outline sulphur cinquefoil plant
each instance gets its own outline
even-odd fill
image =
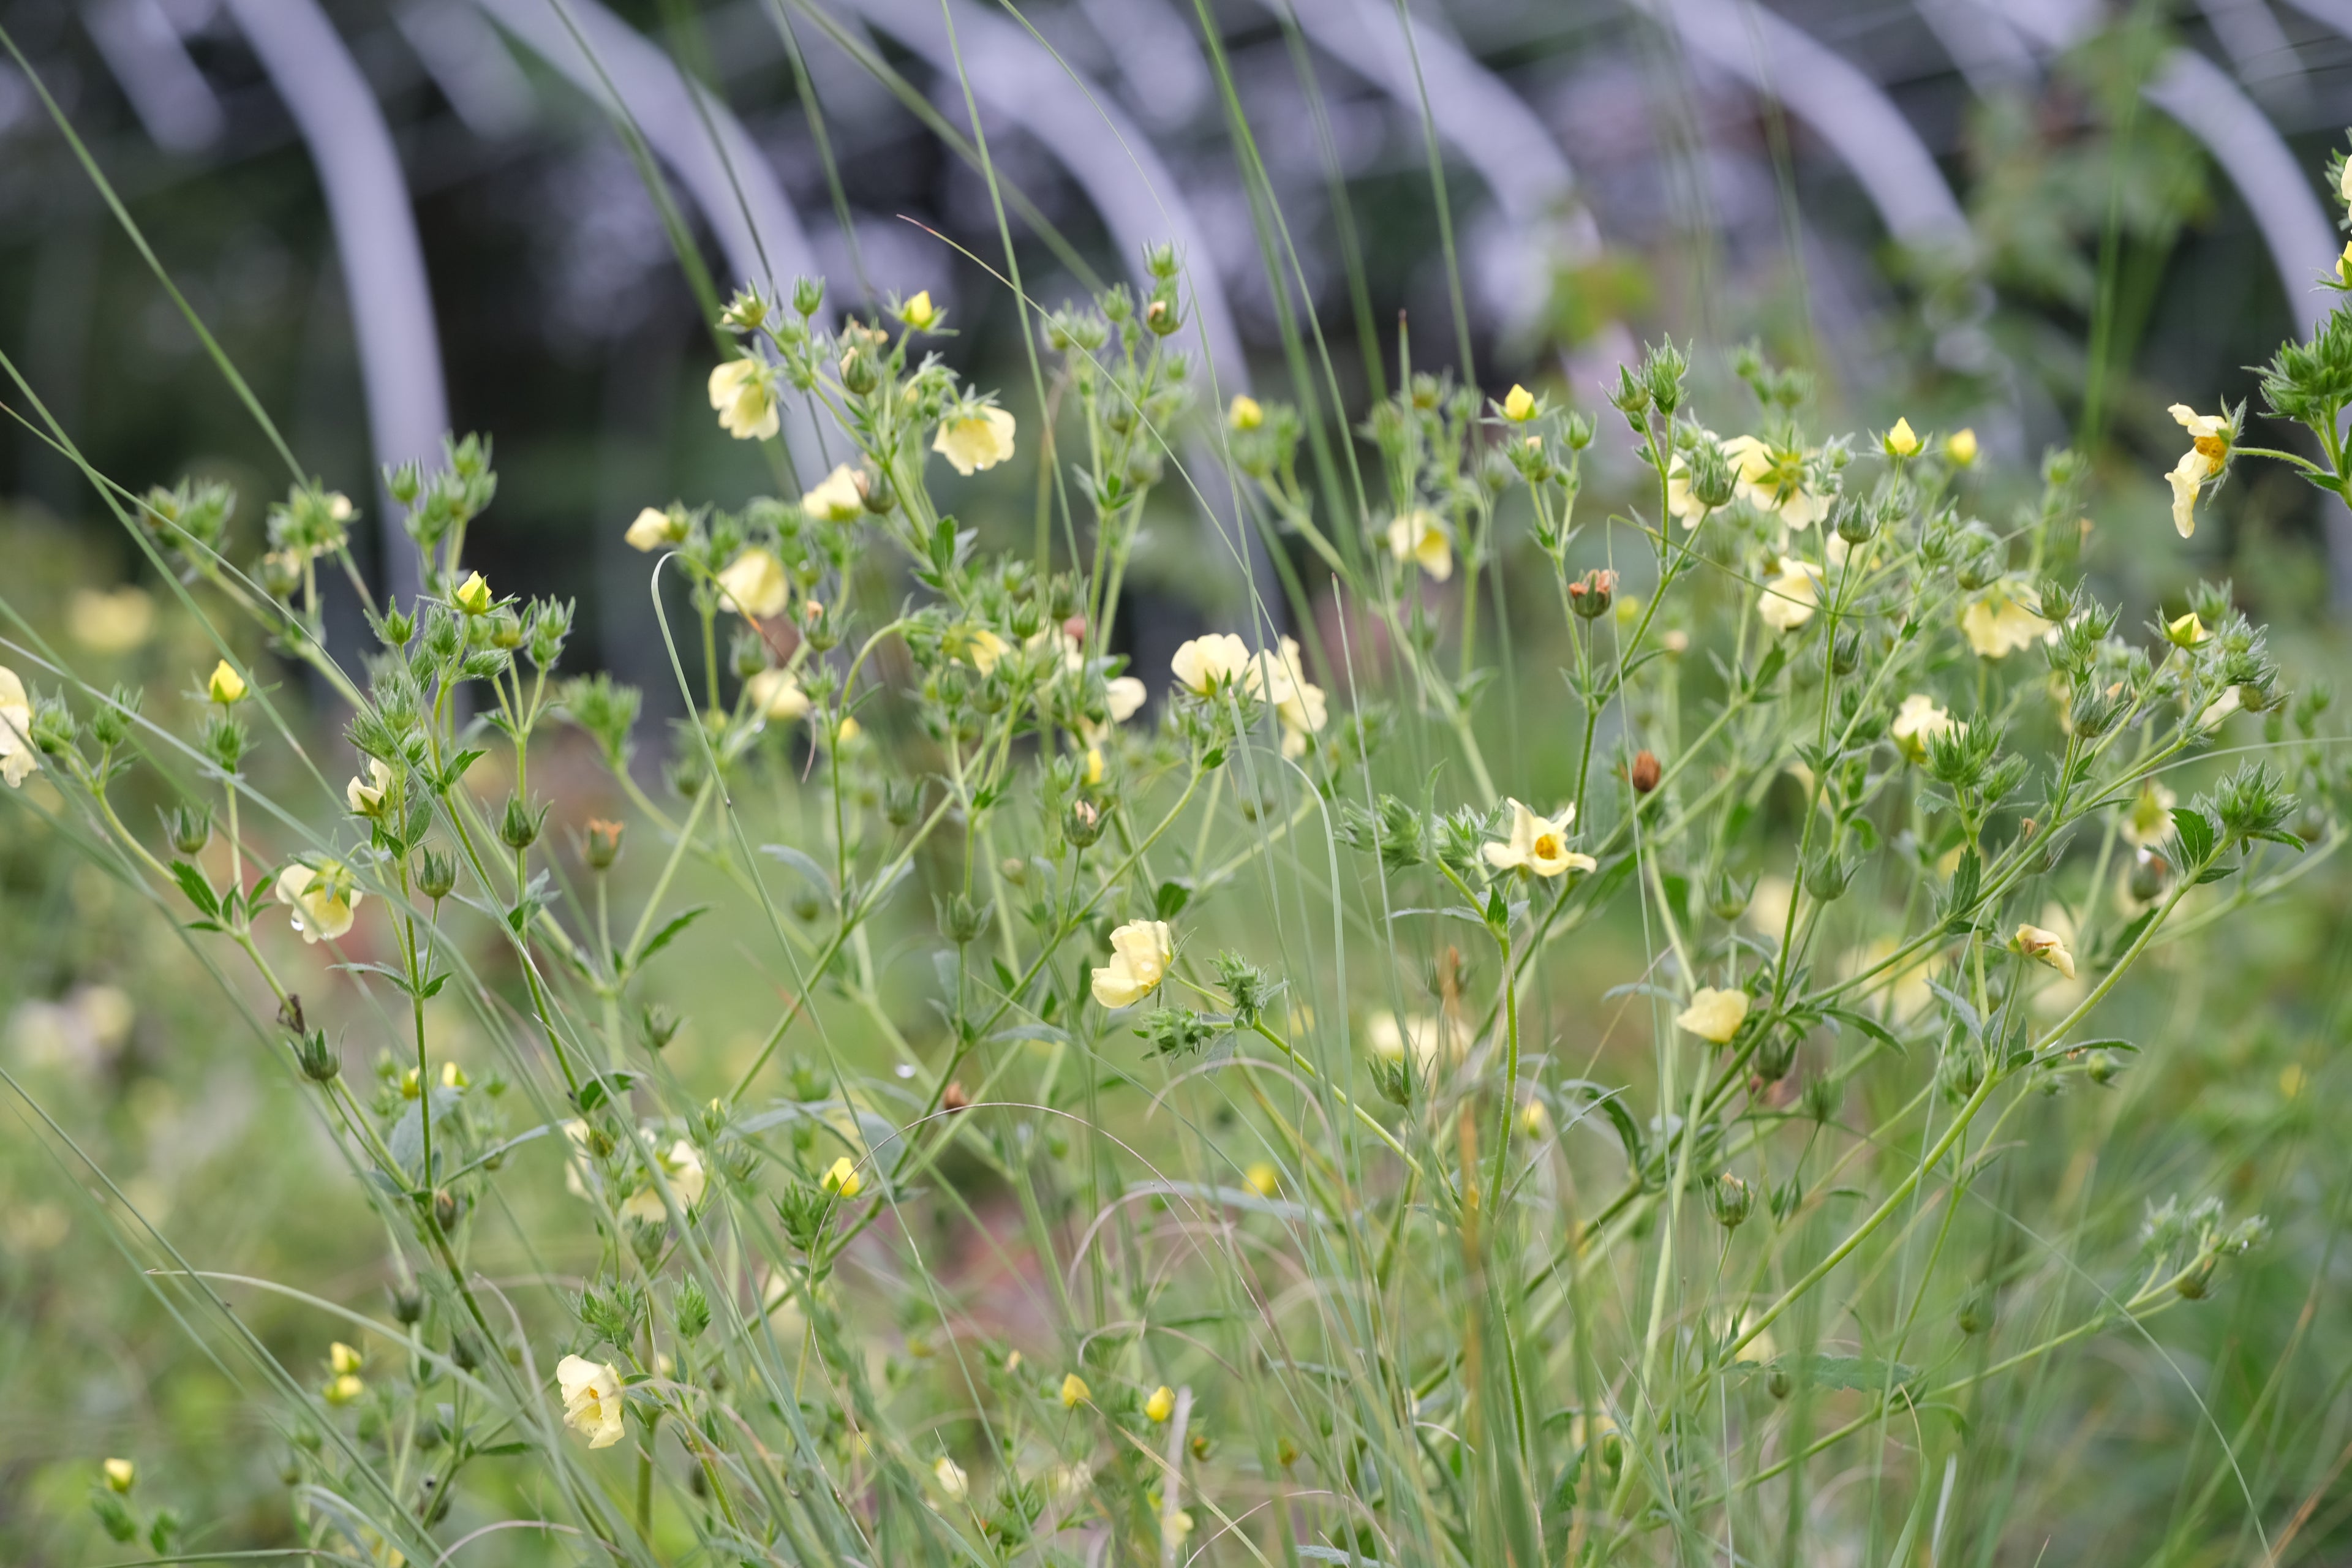
[[[2224,584],[2136,626],[2080,580],[2084,462],[2053,451],[2034,483],[1989,473],[1970,432],[1822,433],[1804,376],[1738,353],[1738,405],[1696,407],[1685,351],[1658,346],[1580,410],[1417,373],[1370,412],[1320,483],[1299,473],[1309,421],[1281,402],[1218,398],[1174,345],[1186,309],[1175,257],[1153,255],[1148,297],[1118,289],[1038,321],[1040,415],[960,381],[928,295],[824,328],[822,284],[737,296],[708,394],[726,431],[759,442],[806,415],[838,464],[735,511],[650,506],[625,529],[658,584],[682,722],[655,758],[635,690],[566,666],[571,605],[504,595],[466,558],[497,489],[487,439],[385,477],[423,564],[413,600],[373,596],[349,551],[350,500],[298,487],[242,555],[226,490],[102,491],[217,633],[219,665],[178,695],[96,690],[21,639],[0,687],[0,773],[28,809],[54,810],[267,1016],[279,1059],[383,1219],[391,1298],[333,1299],[318,1280],[227,1281],[134,1227],[131,1252],[276,1389],[294,1528],[315,1558],[340,1563],[949,1563],[1855,1561],[2000,1544],[2000,1456],[1983,1439],[2055,1365],[2222,1292],[2265,1224],[2227,1199],[2149,1186],[2136,1254],[2010,1221],[2021,1190],[2050,1185],[2118,1075],[2146,1071],[2134,975],[2336,849],[2319,690],[2292,692]],[[1130,669],[1117,619],[1139,535],[1213,489],[1277,564],[1240,621]],[[2313,480],[2343,494],[2344,314],[2264,374],[2269,408],[2320,437]],[[2243,447],[2242,410],[2183,417],[2195,447],[2172,475],[2182,532]],[[245,1289],[291,1292],[317,1313],[308,1357],[272,1356],[229,1310]],[[758,987],[761,1026],[733,1050],[684,1053],[718,973]],[[1034,519],[959,521],[967,478],[1011,462],[1045,475]],[[621,816],[551,817],[547,758],[601,756]],[[91,1473],[107,1530],[173,1549],[128,1464]],[[353,667],[330,657],[322,580],[352,582],[373,649]],[[341,767],[287,705],[290,670],[348,708]],[[131,771],[178,796],[158,833],[116,809]],[[1603,447],[1638,476],[1604,515],[1581,492]],[[2197,759],[2258,729],[2253,756]]]

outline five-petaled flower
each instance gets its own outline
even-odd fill
[[[1999,660],[2052,633],[2052,626],[2025,604],[2026,588],[2020,579],[2002,579],[1971,600],[1960,612],[1959,624],[1964,638],[1981,658]]]
[[[2063,937],[2057,932],[2027,923],[2018,925],[2011,943],[2011,949],[2024,956],[2044,963],[2070,980],[2075,977],[2074,960]]]
[[[792,672],[780,668],[768,668],[754,674],[746,683],[745,693],[751,709],[764,721],[772,722],[788,722],[807,716],[812,706],[810,698]]]
[[[625,531],[625,540],[633,549],[648,552],[682,541],[686,531],[681,521],[667,510],[647,507],[641,510]]]
[[[1280,639],[1277,649],[1262,652],[1255,660],[1253,685],[1261,698],[1275,709],[1282,734],[1281,755],[1292,760],[1305,753],[1312,736],[1320,732],[1328,721],[1328,705],[1325,690],[1304,679],[1301,650],[1297,639],[1285,636]]]
[[[718,574],[717,583],[727,604],[753,619],[770,618],[783,613],[789,599],[789,581],[778,558],[769,549],[755,546],[742,551]]]
[[[1208,696],[1229,683],[1240,682],[1249,694],[1255,695],[1260,673],[1244,639],[1233,634],[1211,634],[1181,643],[1171,658],[1171,672],[1179,684],[1198,695]]]
[[[624,1435],[623,1397],[617,1369],[611,1364],[592,1362],[578,1355],[565,1355],[558,1364],[557,1374],[564,1402],[566,1425],[587,1437],[590,1449],[604,1448],[618,1442]]]
[[[860,488],[856,471],[845,462],[835,466],[826,478],[802,497],[803,510],[812,517],[836,523],[856,521],[864,512],[864,493]]]
[[[1765,583],[1759,603],[1759,616],[1775,631],[1789,632],[1802,626],[1814,615],[1822,572],[1809,563],[1785,558],[1778,561],[1778,574]]]
[[[683,1139],[675,1141],[667,1152],[656,1157],[681,1212],[690,1210],[702,1199],[707,1179],[704,1164],[694,1146]],[[668,1216],[660,1191],[650,1181],[623,1204],[620,1214],[625,1218],[658,1225]]]
[[[2172,516],[2178,533],[2184,538],[2192,536],[2195,525],[2194,506],[2204,486],[2225,470],[2235,435],[2235,420],[2228,415],[2200,415],[2185,405],[2172,405],[2168,412],[2191,437],[2191,446],[2167,477],[2173,491]]]
[[[1806,454],[1795,447],[1776,447],[1751,435],[1741,435],[1721,444],[1723,453],[1734,464],[1736,496],[1759,510],[1772,513],[1789,529],[1807,529],[1828,513],[1829,497],[1814,487]]]
[[[1401,563],[1411,561],[1433,581],[1443,582],[1450,579],[1454,565],[1451,538],[1436,513],[1427,508],[1417,508],[1397,515],[1387,527],[1387,541],[1392,558]]]
[[[1564,806],[1557,816],[1549,817],[1539,815],[1515,798],[1507,799],[1513,820],[1508,839],[1486,842],[1482,851],[1489,865],[1498,870],[1524,869],[1547,879],[1572,869],[1589,871],[1596,868],[1598,863],[1590,856],[1567,847],[1567,833],[1576,815],[1573,804]]]
[[[363,898],[346,866],[327,860],[315,868],[299,862],[290,863],[278,872],[274,886],[276,896],[292,910],[293,925],[308,943],[341,938],[353,925],[355,906]]]
[[[1690,1002],[1676,1016],[1675,1023],[1682,1028],[1717,1045],[1728,1043],[1738,1033],[1749,1010],[1749,996],[1742,990],[1702,986],[1694,991]]]
[[[722,362],[711,371],[707,387],[711,406],[719,413],[721,427],[737,439],[764,439],[775,436],[780,428],[780,414],[773,392],[773,372],[766,363],[753,356]]]
[[[1134,1005],[1160,984],[1174,953],[1172,936],[1165,921],[1138,921],[1120,925],[1110,935],[1113,954],[1109,963],[1092,971],[1091,990],[1096,1002],[1108,1010]]]
[[[932,447],[964,477],[993,467],[1013,456],[1016,423],[1013,414],[994,406],[982,406],[947,416],[938,427]]]
[[[1923,692],[1906,696],[1890,725],[1889,734],[1903,755],[1914,763],[1924,761],[1932,741],[1944,734],[1965,732],[1966,725],[1953,720],[1948,710],[1937,705],[1932,697]]]

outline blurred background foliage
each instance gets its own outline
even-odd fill
[[[2255,364],[2321,308],[2308,280],[2335,246],[2317,172],[2352,114],[2352,8],[2334,0],[2117,5],[2064,0],[1650,0],[1646,3],[1078,0],[955,10],[979,79],[1003,85],[978,119],[940,57],[936,8],[787,0],[614,0],[609,11],[742,127],[844,308],[926,288],[950,311],[958,368],[1031,420],[1035,402],[989,189],[967,154],[976,128],[1021,205],[1009,223],[1026,291],[1045,307],[1136,268],[1105,202],[1139,203],[1226,300],[1243,363],[1218,365],[1219,386],[1299,395],[1286,313],[1318,321],[1352,409],[1398,380],[1401,318],[1413,362],[1597,407],[1601,377],[1640,340],[1695,338],[1714,410],[1736,405],[1722,348],[1751,337],[1817,378],[1821,426],[1973,426],[1990,458],[2028,473],[2044,447],[2074,443],[2096,462],[2084,560],[2105,593],[2145,618],[2200,577],[2229,577],[2301,681],[2341,667],[2352,520],[2277,467],[2244,470],[2189,542],[2172,538],[2161,475],[2178,438],[2165,405],[2245,397]],[[133,1281],[103,1211],[157,1225],[192,1258],[356,1302],[386,1290],[383,1247],[293,1089],[162,910],[97,870],[33,790],[0,821],[0,1061],[27,1091],[0,1147],[0,1560],[84,1563],[109,1552],[84,1501],[99,1456],[145,1459],[145,1495],[240,1546],[286,1538],[275,1426]],[[2011,1520],[1981,1521],[1982,1561],[2029,1561],[2044,1539],[2093,1559],[2246,1560],[2250,1519],[2300,1516],[2288,1558],[2352,1547],[2341,1225],[2352,1161],[2339,1134],[2352,958],[2343,878],[2331,869],[2263,912],[2215,921],[2167,951],[2138,1068],[2003,1177],[2105,1246],[2128,1240],[2141,1191],[2220,1192],[2281,1227],[2217,1311],[2168,1320],[2165,1343],[2097,1343],[2048,1394],[2076,1407],[2043,1447],[2025,1409],[1982,1452],[2006,1478]],[[502,486],[473,556],[503,592],[577,597],[580,659],[646,687],[656,719],[677,709],[624,522],[646,503],[733,504],[778,486],[757,450],[727,440],[704,407],[709,329],[664,222],[667,199],[722,292],[738,274],[717,219],[665,160],[656,200],[629,135],[555,60],[540,0],[284,0],[321,16],[394,149],[413,212],[448,426],[494,437]],[[6,0],[0,17],[21,58],[0,64],[0,346],[103,473],[135,490],[194,474],[236,484],[247,544],[286,475],[33,91],[35,72],[308,468],[381,520],[377,448],[353,299],[320,161],[248,26],[277,0]],[[0,430],[0,574],[38,637],[161,694],[191,685],[211,653],[70,464],[14,416]],[[1150,679],[1178,637],[1239,619],[1235,586],[1195,517],[1172,505],[1139,556],[1123,623]],[[698,1007],[680,1048],[723,1058],[766,1003],[717,970],[669,977]],[[281,1299],[251,1297],[249,1323],[291,1366],[324,1356],[314,1319]],[[1035,472],[1026,451],[980,521],[1025,540]],[[1133,140],[1108,175],[1071,103],[1110,105]],[[1592,507],[1621,500],[1633,470],[1612,431],[1594,451]],[[559,822],[593,814],[591,771],[556,768]],[[2221,1433],[2240,1446],[2239,1496],[2202,1488]],[[52,1154],[68,1134],[120,1189]],[[1278,208],[1288,250],[1269,248],[1253,209]],[[1148,149],[1168,178],[1147,188],[1131,159]]]

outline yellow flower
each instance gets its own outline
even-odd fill
[[[769,668],[753,675],[746,683],[746,694],[752,709],[762,720],[772,722],[788,722],[805,717],[811,710],[811,700],[795,678],[783,668]]]
[[[1668,468],[1666,505],[1669,514],[1681,520],[1685,529],[1695,529],[1713,510],[1696,495],[1691,488],[1687,465],[1685,458],[1678,453],[1671,461]]]
[[[577,1355],[565,1355],[558,1364],[558,1380],[564,1402],[566,1425],[587,1437],[590,1449],[604,1448],[618,1442],[624,1435],[623,1397],[617,1371],[612,1364],[593,1363]]]
[[[337,1342],[331,1344],[330,1358],[331,1366],[335,1375],[346,1375],[358,1372],[362,1364],[363,1358],[359,1351],[347,1343]]]
[[[2191,537],[2194,530],[2194,504],[2204,484],[2224,470],[2235,433],[2234,421],[2225,415],[2201,416],[2185,405],[2175,404],[2168,410],[2191,437],[2191,447],[2167,476],[2173,491],[2172,515],[2177,531],[2182,538]]]
[[[90,651],[104,655],[124,654],[144,644],[152,634],[155,616],[154,601],[146,591],[133,584],[110,591],[78,589],[68,604],[68,627],[74,639]]]
[[[1156,1388],[1144,1404],[1144,1412],[1150,1421],[1155,1424],[1163,1424],[1171,1417],[1176,1398],[1173,1390],[1164,1384]]]
[[[1262,699],[1275,708],[1282,731],[1281,754],[1287,759],[1304,754],[1311,736],[1319,733],[1328,721],[1326,692],[1304,679],[1300,647],[1294,637],[1281,637],[1277,649],[1260,653],[1255,662],[1253,685]]]
[[[1244,1178],[1245,1184],[1261,1198],[1274,1198],[1280,1191],[1279,1173],[1270,1162],[1255,1162],[1246,1168]]]
[[[1922,443],[1905,417],[1898,417],[1894,426],[1885,433],[1882,442],[1883,448],[1890,457],[1907,458],[1919,452]]]
[[[1937,737],[1948,733],[1965,732],[1966,725],[1958,723],[1927,694],[1913,693],[1905,699],[1890,726],[1889,734],[1904,756],[1916,763],[1925,760],[1929,745]]]
[[[1084,780],[1089,786],[1100,784],[1106,775],[1105,760],[1098,746],[1089,746],[1085,752]]]
[[[2344,251],[2339,257],[2336,269],[2339,282],[2352,287],[2352,242],[2347,242]]]
[[[761,546],[742,550],[718,576],[717,582],[726,604],[755,620],[782,615],[789,600],[789,583],[782,567],[774,553]]]
[[[1765,584],[1759,604],[1759,616],[1770,628],[1784,633],[1800,628],[1813,616],[1818,602],[1818,589],[1822,574],[1820,569],[1807,563],[1783,558],[1777,563],[1777,574]]]
[[[898,312],[901,322],[917,331],[930,331],[943,319],[944,311],[934,306],[928,290],[921,290],[904,302]]]
[[[1066,1408],[1075,1408],[1078,1404],[1090,1400],[1090,1389],[1086,1382],[1076,1373],[1066,1374],[1060,1387],[1059,1399]]]
[[[1402,1064],[1410,1051],[1416,1072],[1425,1075],[1435,1069],[1442,1054],[1452,1059],[1463,1056],[1463,1044],[1440,1018],[1419,1015],[1402,1019],[1391,1012],[1373,1016],[1368,1027],[1368,1044],[1372,1053],[1387,1062]]]
[[[208,679],[207,694],[210,700],[224,707],[230,706],[245,699],[249,690],[247,683],[226,659],[221,659]]]
[[[1520,1112],[1520,1127],[1524,1135],[1532,1139],[1541,1138],[1547,1131],[1549,1121],[1548,1110],[1544,1101],[1531,1098],[1523,1104]]]
[[[667,1153],[657,1156],[662,1171],[681,1210],[691,1210],[704,1194],[707,1180],[705,1168],[694,1145],[683,1140],[675,1141]],[[650,1181],[622,1205],[622,1217],[656,1225],[668,1216],[660,1193]]]
[[[28,737],[33,713],[28,694],[15,671],[0,666],[0,775],[10,787],[19,787],[37,766],[37,753]]]
[[[105,1483],[109,1489],[120,1494],[126,1494],[131,1490],[136,1482],[136,1469],[134,1462],[127,1458],[110,1458],[103,1460],[102,1470]]]
[[[764,439],[775,436],[780,428],[780,414],[772,392],[772,374],[764,362],[751,356],[721,363],[711,370],[707,386],[711,407],[719,413],[721,427],[737,439]]]
[[[1997,660],[2025,647],[2052,631],[2052,625],[2021,603],[2022,584],[2013,580],[2003,580],[1964,606],[1959,616],[1960,630],[1972,649],[1981,658]]]
[[[968,1496],[969,1485],[967,1473],[950,1458],[943,1455],[936,1460],[933,1468],[934,1479],[942,1493],[951,1501],[961,1501]]]
[[[1537,400],[1523,385],[1515,384],[1500,405],[1502,414],[1505,418],[1515,423],[1524,423],[1533,418],[1537,412]]]
[[[348,781],[346,791],[347,804],[352,814],[373,818],[382,808],[383,797],[395,780],[393,771],[380,760],[370,758],[366,763],[366,777],[355,776]]]
[[[963,656],[983,676],[992,673],[1009,648],[1003,637],[989,628],[980,627],[971,630],[965,638]]]
[[[1260,428],[1264,422],[1264,409],[1256,400],[1245,395],[1238,395],[1232,399],[1227,416],[1229,426],[1235,431],[1251,431]]]
[[[853,1162],[845,1155],[837,1158],[825,1173],[821,1184],[824,1192],[844,1200],[854,1199],[862,1191],[863,1184],[862,1178]]]
[[[332,1378],[323,1391],[323,1397],[330,1405],[342,1406],[353,1403],[364,1395],[365,1390],[364,1381],[355,1374],[342,1374]]]
[[[864,512],[864,494],[858,484],[856,471],[845,463],[836,466],[825,479],[802,497],[802,507],[810,516],[835,523],[856,521]]]
[[[2165,635],[2168,640],[2184,648],[2198,647],[2207,640],[2209,634],[2198,615],[2192,610],[2166,623]]]
[[[940,422],[932,448],[945,457],[960,474],[966,476],[995,466],[1014,455],[1015,416],[997,407],[985,407],[951,416]]]
[[[1547,818],[1513,798],[1506,800],[1513,816],[1509,839],[1487,842],[1482,850],[1488,864],[1497,870],[1525,869],[1548,879],[1571,869],[1590,871],[1598,866],[1592,857],[1567,848],[1566,835],[1576,816],[1573,804],[1564,806],[1557,816]]]
[[[2142,790],[2122,819],[2119,827],[2120,837],[2136,847],[2147,847],[2161,842],[2172,833],[2175,826],[2171,813],[2178,802],[2176,794],[2152,779],[2143,784]]]
[[[1160,984],[1173,957],[1172,936],[1165,921],[1139,921],[1123,924],[1111,933],[1113,954],[1109,964],[1092,970],[1091,992],[1096,1001],[1108,1010],[1134,1005]]]
[[[1258,672],[1243,638],[1231,634],[1210,634],[1181,644],[1171,659],[1171,671],[1180,685],[1203,697],[1230,682],[1244,682],[1245,689],[1255,692]]]
[[[2193,536],[2195,526],[2194,506],[2207,476],[2205,460],[2200,454],[2192,449],[2166,476],[2172,490],[2171,516],[2179,535],[2184,539]]]
[[[470,1087],[470,1079],[456,1061],[446,1061],[440,1075],[440,1080],[444,1088],[461,1090]]]
[[[1945,454],[1955,466],[1966,467],[1973,464],[1979,453],[1979,442],[1973,428],[1963,428],[1948,436],[1945,442]]]
[[[2348,159],[2339,174],[2338,187],[2339,198],[2347,204],[2352,204],[2352,159]]]
[[[1393,518],[1387,528],[1387,540],[1392,557],[1400,563],[1411,560],[1433,581],[1443,582],[1450,579],[1454,563],[1450,538],[1437,514],[1426,509],[1416,509]]]
[[[1795,448],[1771,447],[1754,436],[1743,435],[1722,443],[1721,450],[1735,467],[1735,496],[1759,510],[1776,514],[1786,527],[1796,530],[1810,527],[1828,512],[1828,499],[1809,486],[1805,454]]]
[[[1689,1005],[1677,1015],[1675,1022],[1682,1028],[1713,1043],[1725,1045],[1736,1036],[1749,1010],[1749,996],[1742,990],[1700,987],[1694,992]]]
[[[478,572],[473,572],[455,589],[452,595],[453,603],[465,615],[477,616],[488,614],[492,606],[493,595],[486,581]]]
[[[1147,689],[1138,678],[1122,675],[1107,682],[1106,697],[1108,713],[1113,723],[1123,722],[1141,708],[1148,697]]]
[[[2011,944],[2012,951],[2048,965],[2071,981],[2075,977],[2075,967],[2073,956],[2060,935],[2045,928],[2021,923],[2016,930]]]
[[[638,551],[648,552],[681,541],[685,532],[682,523],[667,511],[647,507],[642,510],[625,532],[625,542]]]
[[[1190,1511],[1179,1509],[1163,1514],[1160,1522],[1163,1542],[1169,1545],[1179,1545],[1189,1537],[1194,1528],[1194,1522]]]
[[[274,889],[277,897],[290,909],[294,926],[308,944],[341,938],[354,923],[354,908],[363,896],[352,881],[348,868],[331,861],[315,869],[298,862],[289,864],[278,874]]]

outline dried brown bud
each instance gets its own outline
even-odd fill
[[[950,1112],[959,1111],[967,1108],[970,1104],[969,1095],[960,1081],[951,1080],[943,1090],[940,1102],[942,1110]]]
[[[1630,781],[1636,795],[1647,795],[1658,787],[1662,775],[1662,765],[1655,754],[1646,748],[1637,752],[1631,765]]]

